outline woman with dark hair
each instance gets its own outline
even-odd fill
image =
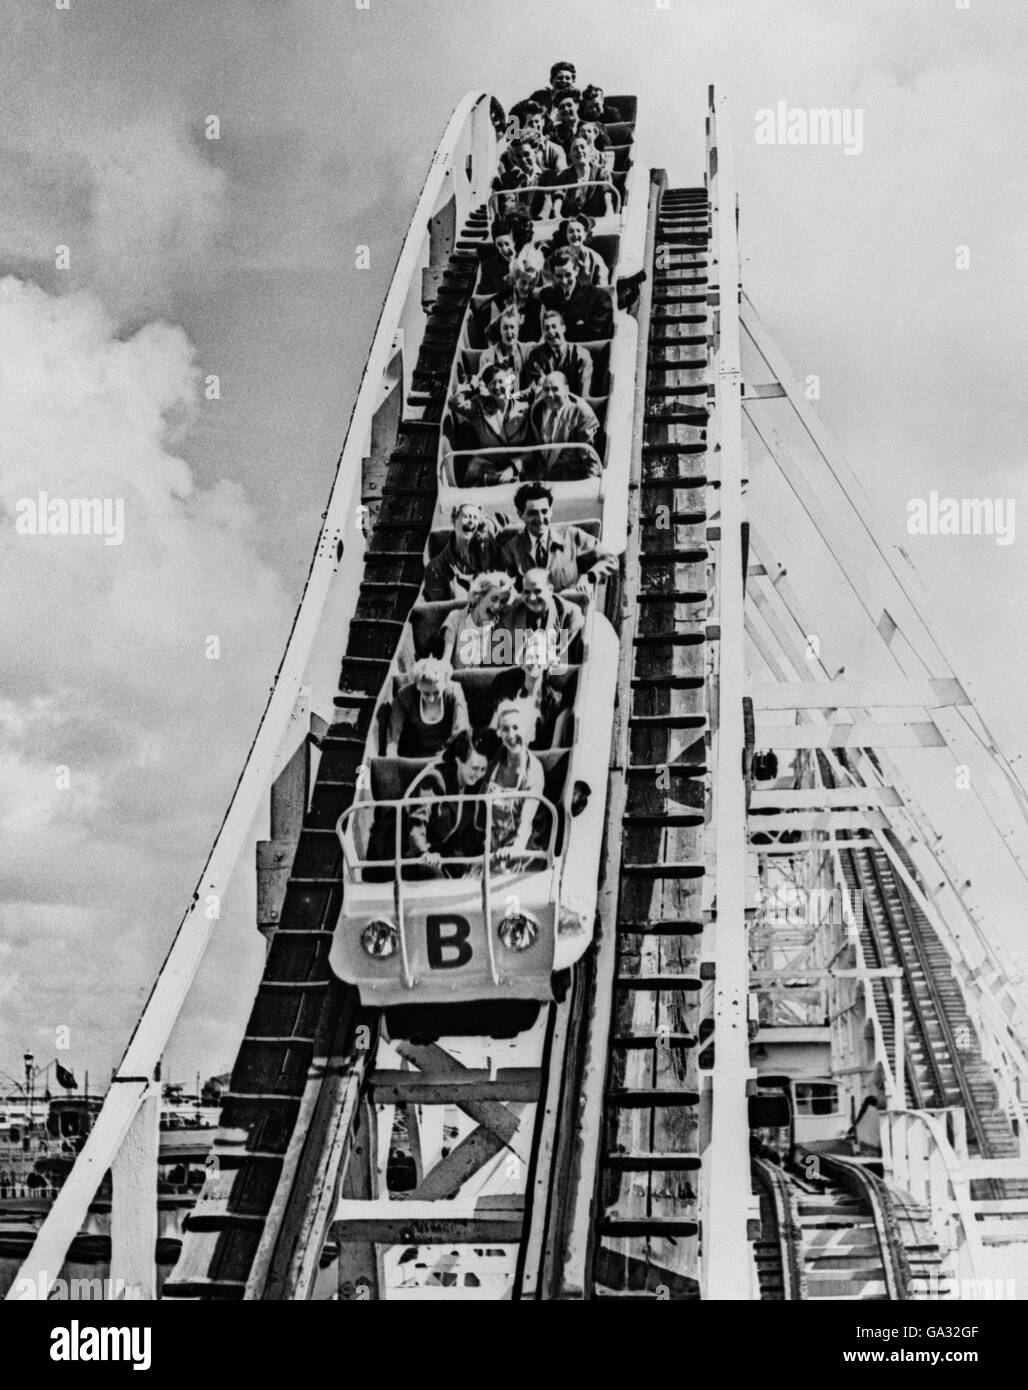
[[[593,219],[584,213],[578,213],[561,221],[556,233],[543,249],[548,263],[559,250],[567,250],[577,266],[579,284],[606,287],[609,282],[609,273],[605,261],[588,243],[594,224]]]
[[[444,859],[480,856],[484,847],[484,819],[481,802],[466,799],[481,791],[487,770],[499,747],[499,738],[492,729],[473,731],[465,729],[451,739],[436,760],[418,774],[407,789],[405,798],[419,798],[419,804],[409,807],[405,813],[405,859],[416,859],[418,863],[404,868],[404,878],[463,876],[470,866],[458,864],[444,865]]]
[[[504,453],[473,456],[468,463],[463,482],[465,486],[491,486],[517,480],[521,474],[524,458],[514,450],[528,441],[529,433],[528,403],[517,390],[518,384],[512,372],[498,364],[486,367],[480,378],[485,394],[468,395],[461,388],[451,396],[450,407],[467,427],[470,449],[503,449]]]
[[[515,212],[508,215],[495,218],[491,230],[492,243],[480,251],[480,276],[476,292],[481,295],[499,293],[509,280],[518,253],[533,241],[533,227],[531,218],[523,212]]]
[[[464,502],[451,510],[452,527],[442,548],[425,569],[424,599],[429,602],[453,599],[466,599],[469,587],[475,575],[503,567],[497,536],[496,520],[486,517],[482,507],[476,503]]]

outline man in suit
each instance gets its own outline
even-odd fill
[[[561,145],[549,137],[546,131],[546,113],[540,104],[533,102],[526,102],[522,112],[522,141],[535,148],[540,162],[543,175],[549,175],[559,173],[567,167],[567,159],[565,150]]]
[[[539,292],[539,302],[543,310],[555,309],[561,312],[564,318],[567,340],[572,343],[612,338],[613,334],[613,317],[610,299],[607,292],[579,282],[577,265],[572,256],[558,250],[553,256],[550,268],[554,283]]]
[[[598,153],[610,148],[610,141],[601,125],[593,121],[586,121],[581,115],[579,94],[575,91],[566,91],[557,96],[552,110],[550,132],[550,139],[561,147],[568,156],[572,142],[579,133],[583,125],[587,124],[595,126],[591,143]]]
[[[556,446],[528,455],[528,464],[535,475],[550,481],[577,480],[601,475],[602,466],[594,448],[569,447],[576,445],[592,446],[599,430],[599,421],[588,402],[569,392],[567,379],[561,371],[554,371],[540,378],[537,398],[530,410],[530,430],[532,443]]]
[[[568,343],[563,313],[556,309],[548,309],[541,314],[543,341],[528,353],[522,378],[524,386],[536,387],[551,373],[558,372],[563,375],[572,394],[583,399],[589,395],[592,382],[593,366],[590,351],[576,343]]]
[[[551,521],[554,494],[544,483],[534,482],[520,486],[514,496],[515,506],[523,529],[503,544],[501,552],[502,561],[514,577],[523,577],[530,568],[542,567],[547,570],[555,591],[562,597],[589,598],[596,580],[616,569],[616,558],[592,535],[576,525],[555,526]]]
[[[584,616],[578,605],[555,593],[549,573],[544,567],[532,567],[522,577],[522,592],[504,610],[497,622],[494,652],[498,646],[505,665],[522,666],[528,664],[565,665],[572,659],[571,644],[584,627]]]

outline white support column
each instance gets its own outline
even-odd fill
[[[750,1249],[747,1237],[748,1194],[751,1188],[746,1083],[749,1073],[748,997],[748,947],[745,912],[747,833],[743,775],[745,667],[742,470],[743,462],[739,316],[738,307],[739,266],[734,161],[725,98],[712,100],[708,139],[708,163],[713,235],[712,247],[719,287],[719,330],[716,363],[715,425],[721,481],[721,531],[717,586],[720,631],[718,715],[714,801],[716,819],[715,882],[717,904],[714,1033],[715,1046],[710,1143],[704,1161],[707,1180],[707,1205],[703,1213],[702,1260],[704,1298],[741,1301],[750,1297]]]
[[[486,99],[476,106],[471,117],[471,184],[469,192],[470,206],[460,219],[461,223],[468,212],[488,198],[496,163],[496,135],[492,122],[490,101]],[[456,186],[461,187],[459,178]]]
[[[906,1106],[904,1027],[902,1009],[902,978],[898,975],[892,979],[892,1004],[894,1023],[894,1069],[896,1102],[901,1108]]]
[[[112,1166],[111,1243],[110,1273],[113,1289],[123,1285],[129,1297],[149,1300],[157,1299],[155,1249],[158,1231],[157,1188],[160,1106],[160,1082],[152,1082],[145,1093]]]

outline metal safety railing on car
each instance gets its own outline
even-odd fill
[[[489,212],[490,222],[499,216],[509,215],[510,207],[501,205],[501,199],[519,199],[523,195],[542,196],[547,200],[542,206],[550,215],[533,215],[533,221],[554,220],[554,214],[549,211],[558,198],[563,206],[566,195],[573,190],[589,188],[602,188],[613,204],[609,204],[603,216],[618,216],[623,205],[620,191],[610,179],[582,180],[573,184],[542,184],[526,185],[520,188],[494,191],[489,198]]]
[[[439,461],[438,477],[440,485],[468,487],[490,485],[462,483],[458,484],[452,464],[455,459],[460,458],[508,456],[517,457],[528,454],[550,452],[559,455],[565,451],[575,450],[585,455],[598,465],[599,472],[587,474],[585,478],[565,481],[581,481],[602,476],[604,461],[592,444],[574,441],[555,442],[518,446],[501,446],[453,450],[444,439]]]
[[[407,988],[414,988],[415,980],[411,970],[406,930],[405,885],[417,880],[404,879],[403,865],[415,866],[422,863],[422,857],[402,854],[404,811],[420,805],[431,807],[447,801],[484,803],[486,813],[484,847],[481,855],[442,857],[446,865],[467,865],[469,878],[472,867],[482,865],[482,909],[492,981],[497,986],[500,982],[494,947],[490,903],[492,879],[499,853],[512,860],[542,860],[545,868],[554,862],[557,827],[557,806],[542,794],[510,790],[497,792],[459,794],[454,797],[413,797],[377,799],[352,805],[339,818],[336,829],[342,846],[344,882],[357,882],[355,874],[370,868],[401,868],[393,877],[394,903],[404,981]],[[491,850],[493,806],[497,800],[531,802],[535,805],[534,818],[543,807],[548,811],[550,827],[547,847],[517,851]],[[394,811],[394,856],[389,859],[369,859],[356,854],[356,831],[350,823],[356,816],[390,809]],[[558,906],[554,903],[555,921]]]

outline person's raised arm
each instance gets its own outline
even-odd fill
[[[584,399],[590,395],[593,375],[593,364],[591,352],[587,348],[579,347],[578,351],[581,367],[581,381],[579,395]]]
[[[526,851],[531,835],[535,816],[539,807],[539,799],[544,792],[545,779],[541,763],[536,758],[530,758],[524,797],[521,802],[518,828],[510,847],[511,854]]]
[[[463,689],[460,684],[453,682],[452,686],[453,692],[453,717],[451,733],[451,737],[464,730],[470,728],[470,723],[466,701]]]
[[[533,352],[527,360],[525,368],[525,389],[532,394],[533,399],[543,378],[546,374],[546,367],[539,357]]]
[[[387,739],[386,756],[391,757],[398,757],[398,746],[407,721],[407,711],[405,701],[401,698],[404,692],[400,691],[394,698],[391,704],[389,730]]]
[[[408,849],[410,857],[422,856],[430,851],[430,845],[428,835],[428,827],[431,810],[431,803],[423,802],[410,808],[408,814],[409,818]],[[416,794],[423,797],[430,794],[424,787],[419,787]]]
[[[458,382],[451,394],[448,401],[449,407],[453,412],[467,417],[478,383],[477,377],[468,382]]]
[[[458,624],[452,620],[459,610],[453,610],[443,625],[443,647],[441,655],[441,659],[452,666],[453,662],[453,654],[456,647]]]

